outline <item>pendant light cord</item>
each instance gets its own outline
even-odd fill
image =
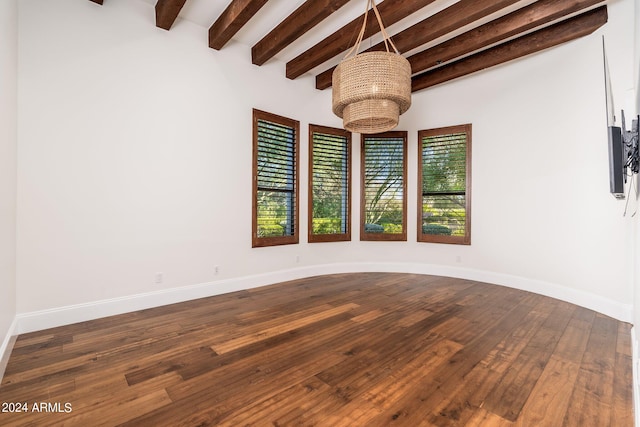
[[[347,53],[343,59],[347,59],[355,50],[355,56],[357,55],[361,44],[363,40],[367,23],[369,10],[373,9],[382,33],[385,46],[387,52],[389,52],[389,45],[392,47],[396,54],[400,54],[394,43],[393,43],[386,30],[384,26],[379,12],[374,0],[368,0],[367,3],[362,26],[355,44],[353,46]]]

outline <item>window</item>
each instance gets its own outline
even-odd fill
[[[294,120],[253,109],[253,174],[252,239],[253,247],[298,243],[298,160],[299,122]]]
[[[373,135],[362,135],[361,166],[361,240],[389,240],[406,241],[406,147],[407,133],[403,131],[396,131]]]
[[[420,191],[419,196],[418,241],[439,243],[470,244],[471,220],[471,124],[419,131],[419,158],[418,179]]]
[[[350,200],[350,187],[351,133],[345,130],[313,125],[309,125],[309,211],[308,242],[351,241],[350,220],[351,205]]]

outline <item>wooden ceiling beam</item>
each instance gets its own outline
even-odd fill
[[[103,5],[103,0],[89,0],[97,4],[102,5]]]
[[[440,44],[408,57],[413,73],[417,73],[473,52],[554,21],[561,18],[602,2],[602,0],[541,0],[467,32]]]
[[[358,17],[286,64],[286,78],[294,79],[326,61],[345,51],[353,45],[364,20],[364,14]],[[377,6],[386,27],[397,22],[424,7],[434,2],[436,0],[385,0]],[[369,13],[364,38],[368,38],[380,31],[374,13]]]
[[[412,78],[412,91],[418,91],[445,82],[488,68],[505,63],[584,36],[590,34],[605,24],[608,18],[606,5],[593,10],[510,41],[438,68],[426,72]]]
[[[330,15],[346,4],[350,0],[307,0],[268,34],[252,47],[252,62],[256,65],[262,65],[287,46]]]
[[[398,50],[402,53],[418,47],[435,39],[488,16],[505,8],[519,2],[521,0],[460,0],[460,1],[445,9],[400,32],[392,37],[392,39]],[[384,42],[381,42],[371,47],[366,51],[378,51],[385,50]]]
[[[225,10],[209,29],[209,46],[214,49],[219,50],[264,6],[268,0],[232,0]]]
[[[175,21],[186,1],[187,0],[158,0],[155,5],[156,19],[156,26],[165,30],[169,30]]]
[[[400,53],[406,52],[438,38],[462,27],[516,3],[520,0],[462,0],[449,7],[394,35],[392,39]],[[321,73],[316,78],[316,89],[325,89],[331,86],[332,74],[335,66]],[[385,49],[384,41],[373,46],[365,51],[379,51]]]

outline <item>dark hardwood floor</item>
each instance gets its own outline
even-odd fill
[[[568,303],[517,290],[465,280],[409,274],[365,273],[314,277],[21,335],[17,340],[0,387],[0,400],[7,411],[11,403],[27,403],[27,413],[0,413],[0,425],[131,426],[418,426],[633,426],[630,325]]]

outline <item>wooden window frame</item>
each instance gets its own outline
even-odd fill
[[[407,146],[407,139],[408,135],[407,131],[390,131],[384,133],[367,135],[361,134],[361,168],[360,175],[361,179],[360,198],[360,203],[361,207],[360,214],[360,241],[407,241]],[[402,204],[403,215],[402,224],[402,233],[365,233],[366,206],[365,187],[365,170],[366,140],[369,138],[402,138],[403,142],[403,182],[402,187],[403,191]]]
[[[472,187],[471,183],[472,151],[472,124],[461,125],[422,130],[418,131],[418,191],[417,242],[471,245],[471,199]],[[453,236],[424,234],[422,231],[423,209],[423,160],[422,156],[423,148],[423,139],[427,137],[438,136],[459,133],[466,133],[465,190],[465,236]]]
[[[260,110],[253,109],[253,147],[252,186],[252,247],[263,247],[280,245],[295,244],[299,243],[299,163],[300,152],[299,148],[300,128],[299,121]],[[269,121],[284,126],[293,128],[295,132],[294,144],[295,178],[294,189],[293,194],[295,199],[293,213],[293,235],[283,236],[258,237],[258,205],[257,201],[258,189],[258,120]]]
[[[328,242],[351,241],[351,189],[352,169],[351,165],[352,157],[352,147],[351,143],[352,139],[351,132],[342,129],[310,124],[309,127],[309,158],[308,207],[308,242],[313,243]],[[314,165],[314,133],[328,134],[346,138],[346,177],[347,181],[346,185],[347,191],[346,197],[347,201],[346,214],[346,233],[324,234],[313,234],[313,187]]]

